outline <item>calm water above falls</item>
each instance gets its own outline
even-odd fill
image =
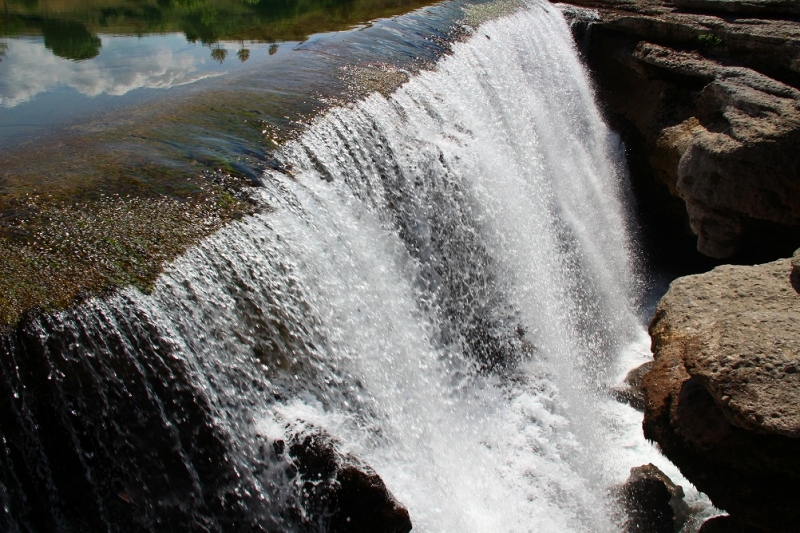
[[[321,427],[376,470],[410,512],[415,532],[619,531],[607,488],[626,479],[630,467],[653,461],[673,473],[640,436],[639,415],[609,398],[604,390],[648,354],[648,340],[635,310],[640,286],[626,211],[626,178],[620,145],[602,122],[563,18],[551,4],[534,2],[522,10],[484,24],[429,71],[417,75],[388,97],[376,93],[357,103],[331,109],[276,154],[282,171],[269,171],[258,194],[265,211],[224,228],[172,264],[149,296],[130,290],[30,324],[2,345],[0,492],[6,529],[148,529],[314,531],[320,527],[286,511],[296,499],[296,484],[273,453],[272,442]]]
[[[7,0],[0,12],[0,149],[53,134],[56,129],[63,136],[75,136],[74,126],[83,126],[100,114],[123,111],[110,121],[123,121],[141,106],[182,98],[188,90],[217,90],[226,80],[258,72],[285,77],[286,62],[295,63],[300,70],[310,62],[296,54],[290,60],[285,57],[320,40],[336,42],[337,36],[322,33],[370,27],[379,18],[399,15],[433,2],[422,0],[196,0],[189,2],[174,0]]]

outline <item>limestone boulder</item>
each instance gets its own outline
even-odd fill
[[[671,74],[695,79],[704,85],[697,95],[692,115],[676,125],[663,128],[655,142],[663,160],[674,162],[674,168],[663,168],[664,174],[672,173],[668,186],[684,201],[692,230],[698,236],[697,249],[711,257],[724,258],[735,254],[746,225],[751,221],[771,222],[781,226],[800,227],[800,144],[800,91],[747,68],[726,66],[704,58],[700,54],[673,50],[665,47],[643,42],[634,50],[634,58],[647,65]]]
[[[800,404],[800,295],[792,284],[792,259],[786,259],[755,266],[723,266],[704,274],[677,279],[660,302],[650,328],[655,365],[643,378],[645,397],[644,435],[655,442],[698,489],[706,493],[716,506],[729,512],[733,521],[753,530],[780,532],[796,531],[800,520]]]

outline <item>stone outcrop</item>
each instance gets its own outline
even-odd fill
[[[649,361],[633,369],[627,374],[622,384],[611,389],[611,394],[617,401],[628,404],[635,409],[642,411],[644,410],[645,400],[644,391],[642,387],[643,376],[652,369],[654,362]]]
[[[568,9],[577,39],[583,42],[584,53],[595,76],[602,101],[613,124],[623,132],[629,152],[633,182],[644,213],[656,230],[669,226],[672,232],[691,229],[699,252],[714,258],[773,258],[788,255],[800,242],[800,95],[800,26],[797,3],[779,0],[717,0],[631,1],[573,0],[569,3],[594,8],[590,10]]]
[[[800,404],[800,295],[794,283],[799,255],[792,260],[786,259],[755,266],[722,266],[704,274],[677,279],[660,302],[650,328],[655,365],[642,381],[646,399],[644,425],[645,437],[658,443],[664,453],[698,489],[706,493],[716,506],[730,513],[727,525],[735,524],[743,531],[795,532],[800,522]]]

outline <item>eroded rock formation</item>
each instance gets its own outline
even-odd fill
[[[680,232],[683,224],[697,236],[697,250],[712,258],[772,258],[788,255],[799,243],[800,227],[800,92],[800,26],[797,3],[780,0],[694,0],[613,2],[598,0],[570,0],[571,4],[595,8],[591,11],[571,10],[576,36],[584,42],[584,52],[597,80],[601,98],[612,121],[623,131],[628,146],[634,184],[651,225]]]
[[[774,532],[796,531],[800,520],[800,402],[800,302],[792,260],[786,259],[755,266],[722,266],[704,274],[677,279],[660,302],[650,328],[655,365],[642,381],[646,397],[644,428],[646,438],[656,441],[663,451],[698,489],[706,493],[716,506],[729,512],[737,527]]]

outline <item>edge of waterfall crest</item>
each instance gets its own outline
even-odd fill
[[[275,154],[276,169],[267,170],[253,196],[265,208],[200,242],[167,268],[150,295],[129,288],[66,311],[32,319],[3,341],[0,365],[0,522],[12,530],[153,529],[299,531],[335,531],[342,499],[333,504],[292,446],[319,435],[340,473],[353,466],[377,474],[420,531],[616,531],[619,519],[606,491],[631,465],[613,454],[620,433],[618,412],[606,391],[626,352],[643,350],[637,310],[639,284],[626,197],[627,177],[619,139],[604,125],[566,23],[557,8],[538,0],[498,17],[488,16],[430,70],[420,71],[390,94],[373,93],[357,102],[331,108]],[[637,442],[628,453],[650,453]]]

